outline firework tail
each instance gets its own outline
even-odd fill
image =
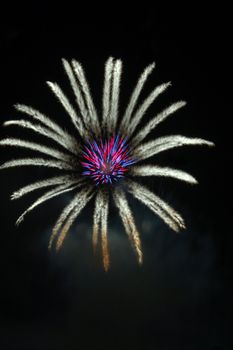
[[[66,131],[61,128],[58,124],[54,122],[48,117],[32,107],[21,104],[17,104],[13,107],[15,107],[15,109],[22,113],[24,113],[30,116],[36,120],[37,120],[47,127],[59,136],[63,137],[59,140],[61,141],[63,146],[69,150],[71,152],[75,151],[74,150],[79,148],[79,143],[77,143],[76,138],[75,138]]]
[[[57,83],[55,83],[47,81],[47,84],[50,88],[54,94],[61,103],[66,111],[70,117],[72,122],[78,131],[81,136],[85,136],[84,135],[85,132],[83,123],[81,119],[77,114],[73,107],[66,96],[65,95],[62,90]]]
[[[110,116],[110,128],[111,130],[115,130],[116,128],[118,116],[119,95],[120,93],[120,83],[122,71],[122,61],[117,59],[114,65],[113,74],[112,92]]]
[[[114,200],[117,207],[125,229],[131,243],[136,253],[138,261],[141,264],[143,260],[143,253],[142,253],[140,237],[134,221],[133,215],[128,204],[125,194],[123,190],[117,187],[114,191]]]
[[[163,121],[169,116],[176,112],[179,109],[186,105],[186,102],[184,101],[180,101],[170,105],[170,106],[165,109],[160,113],[150,120],[142,130],[138,132],[136,136],[134,137],[132,142],[134,146],[138,145],[157,125]]]
[[[32,192],[33,191],[46,187],[64,184],[64,183],[68,183],[72,185],[72,184],[77,183],[77,178],[73,175],[61,175],[63,176],[58,176],[40,181],[38,181],[23,187],[16,191],[11,195],[11,199],[14,200],[20,198],[25,195]]]
[[[78,186],[76,185],[71,186],[70,184],[66,184],[65,186],[64,184],[59,186],[47,192],[33,203],[28,209],[23,212],[17,220],[16,223],[16,225],[18,225],[23,221],[26,214],[27,214],[34,209],[34,208],[48,200],[64,193],[72,190],[76,188]]]
[[[47,147],[40,144],[19,139],[9,138],[1,140],[0,141],[0,146],[9,146],[26,148],[32,150],[42,153],[48,156],[50,156],[59,160],[62,159],[66,162],[70,163],[71,162],[76,161],[76,159],[72,156],[65,153],[52,148],[53,147]]]
[[[98,236],[100,228],[101,214],[103,202],[102,198],[102,194],[101,191],[98,191],[96,197],[95,201],[95,205],[93,219],[93,225],[92,242],[94,254],[96,251],[98,239]]]
[[[107,224],[109,205],[109,201],[107,192],[103,191],[102,192],[102,199],[103,203],[101,213],[101,219],[100,223],[101,233],[102,255],[103,259],[103,263],[105,271],[107,271],[108,270],[110,265],[109,252],[108,242],[107,231]]]
[[[131,172],[132,176],[155,176],[170,177],[193,184],[197,184],[197,180],[191,175],[183,171],[166,167],[161,167],[153,165],[145,165],[141,166],[134,166]]]
[[[69,203],[62,211],[53,228],[51,236],[49,242],[49,249],[51,249],[53,242],[58,233],[65,221],[73,210],[77,204],[86,192],[86,191],[90,189],[84,189],[79,191],[73,198]],[[77,188],[80,187],[81,183],[79,183],[78,185],[77,183]]]
[[[91,125],[93,128],[96,134],[100,134],[100,128],[99,121],[95,107],[92,98],[91,94],[85,75],[84,71],[80,63],[75,60],[72,60],[72,66],[79,82],[86,100],[86,103],[90,119],[91,119]]]
[[[113,63],[113,59],[111,56],[107,61],[105,65],[104,83],[103,92],[102,104],[103,112],[102,123],[102,127],[105,132],[110,130],[110,117],[109,119],[110,109],[111,97],[112,83]]]
[[[38,134],[42,135],[54,141],[64,147],[64,143],[61,137],[49,129],[45,127],[38,124],[32,123],[26,120],[11,120],[6,122],[2,125],[5,127],[11,126],[15,126],[32,130],[33,131]],[[65,147],[66,149],[70,150],[69,148]]]
[[[145,100],[140,106],[131,120],[131,121],[127,129],[127,132],[128,136],[131,136],[134,132],[136,128],[139,124],[140,123],[142,118],[145,114],[147,110],[157,97],[167,89],[171,84],[169,81],[168,83],[161,84],[161,85],[156,87],[152,92]]]
[[[134,181],[128,179],[127,183],[129,192],[136,198],[143,203],[150,209],[155,213],[168,225],[175,231],[178,232],[182,228],[186,228],[182,217],[172,208],[152,192],[145,187]]]
[[[0,166],[0,170],[2,169],[6,169],[15,167],[30,166],[39,166],[51,168],[57,168],[57,169],[70,171],[71,170],[75,170],[75,169],[73,164],[69,164],[62,161],[53,160],[49,160],[42,158],[23,158],[21,159],[17,159],[5,162]]]
[[[134,89],[124,115],[121,122],[120,127],[121,132],[124,133],[126,128],[128,128],[132,113],[136,106],[139,96],[144,85],[148,77],[152,72],[155,66],[155,63],[153,63],[147,67],[141,75]]]
[[[89,188],[82,191],[81,190],[78,197],[77,197],[75,206],[72,211],[58,235],[58,238],[56,244],[56,250],[59,250],[62,246],[69,230],[72,225],[77,217],[90,200],[92,197],[94,193],[92,192],[91,194],[91,189]]]
[[[68,77],[75,96],[77,104],[79,107],[86,129],[88,130],[88,128],[91,124],[91,117],[86,107],[84,99],[82,95],[81,89],[74,74],[73,70],[71,66],[66,59],[62,59],[63,66]]]
[[[195,145],[199,146],[201,145],[214,146],[214,143],[211,142],[200,138],[189,138],[184,136],[178,135],[174,135],[172,136],[167,136],[161,137],[157,139],[143,144],[135,148],[135,156],[136,154],[138,161],[143,160],[151,157],[161,152],[169,150],[175,148],[185,146]]]

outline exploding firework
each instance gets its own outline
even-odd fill
[[[95,195],[95,203],[93,219],[93,247],[95,252],[100,234],[104,269],[108,270],[110,264],[107,231],[107,222],[109,210],[109,200],[112,195],[127,234],[140,264],[143,259],[140,237],[126,196],[125,189],[162,219],[174,232],[186,227],[181,215],[169,205],[143,185],[133,180],[133,176],[158,176],[169,177],[184,181],[191,184],[197,183],[194,177],[184,171],[155,165],[139,165],[146,159],[166,150],[187,145],[202,145],[213,146],[213,143],[199,138],[189,138],[179,135],[166,136],[148,141],[144,141],[150,132],[162,121],[185,105],[184,100],[172,104],[147,122],[139,131],[136,130],[148,109],[157,97],[167,89],[170,83],[166,83],[156,87],[142,103],[138,105],[138,100],[143,87],[148,77],[154,69],[154,63],[148,66],[141,75],[133,91],[124,114],[118,119],[118,109],[122,64],[122,60],[115,60],[111,57],[106,61],[102,104],[103,108],[101,119],[97,114],[83,68],[80,63],[74,60],[70,64],[66,59],[62,60],[64,68],[70,82],[75,97],[77,110],[73,106],[57,83],[48,82],[49,87],[62,105],[69,116],[78,136],[72,135],[61,127],[51,119],[34,108],[21,104],[15,106],[17,110],[30,117],[33,121],[25,119],[6,121],[3,126],[16,126],[28,129],[52,140],[57,144],[59,148],[52,148],[33,142],[16,138],[7,138],[0,141],[0,145],[21,147],[41,153],[44,157],[14,159],[1,165],[0,169],[4,169],[22,166],[41,166],[59,169],[63,174],[51,178],[36,182],[19,189],[11,195],[11,199],[16,199],[38,189],[53,187],[39,198],[26,210],[21,215],[15,223],[19,224],[29,212],[47,200],[70,191],[76,191],[73,198],[63,210],[53,228],[49,243],[49,248],[60,249],[70,228],[83,208]]]

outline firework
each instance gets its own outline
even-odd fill
[[[212,142],[197,138],[190,138],[179,135],[166,136],[148,141],[143,141],[156,126],[185,105],[184,101],[173,103],[151,119],[138,131],[141,121],[146,115],[147,110],[157,97],[170,86],[170,81],[155,88],[143,102],[138,103],[141,92],[147,79],[155,67],[154,63],[148,66],[141,75],[132,93],[124,114],[120,118],[118,109],[122,68],[122,61],[110,57],[106,63],[105,68],[101,119],[97,113],[83,68],[79,62],[62,59],[63,66],[70,82],[74,95],[76,104],[75,108],[57,83],[46,82],[67,113],[74,127],[73,135],[62,128],[50,118],[32,107],[20,104],[15,105],[16,109],[32,120],[23,119],[6,121],[3,126],[15,126],[28,129],[50,139],[58,145],[58,149],[45,146],[37,143],[15,138],[7,138],[0,141],[0,146],[12,146],[24,148],[43,154],[43,157],[14,159],[6,162],[0,166],[1,169],[23,166],[40,166],[58,169],[63,174],[24,186],[11,195],[11,199],[16,199],[38,189],[52,187],[40,197],[26,210],[22,213],[16,222],[18,224],[24,219],[25,215],[44,202],[54,197],[70,191],[77,191],[71,201],[63,210],[53,228],[49,243],[49,248],[60,249],[69,230],[81,211],[91,199],[95,197],[92,243],[95,252],[100,234],[104,269],[108,270],[110,263],[107,229],[110,196],[112,196],[131,244],[135,251],[139,263],[143,262],[143,256],[140,238],[126,195],[125,189],[160,217],[172,230],[177,231],[186,227],[183,218],[169,205],[143,185],[133,180],[133,176],[158,176],[169,177],[193,184],[197,183],[196,179],[185,171],[154,165],[144,165],[139,163],[163,151],[182,146],[195,145],[201,145],[214,146]]]

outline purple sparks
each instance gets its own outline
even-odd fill
[[[88,146],[85,146],[85,150],[82,152],[83,156],[86,160],[85,162],[81,162],[82,166],[86,169],[82,174],[91,177],[95,181],[97,185],[101,184],[112,183],[123,177],[129,166],[136,162],[129,156],[130,151],[125,138],[119,137],[118,134],[115,138],[115,135],[105,142],[101,141],[97,144],[95,140],[93,143],[88,143]]]

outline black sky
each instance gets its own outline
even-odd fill
[[[41,7],[39,3],[28,12],[2,11],[0,24],[0,73],[1,99],[0,110],[1,122],[18,116],[12,105],[18,101],[31,105],[54,117],[65,127],[70,128],[68,118],[45,85],[45,80],[58,81],[71,98],[72,93],[62,68],[60,57],[75,58],[84,64],[98,109],[100,104],[104,62],[111,55],[124,61],[121,102],[123,109],[140,72],[152,61],[156,61],[157,66],[144,91],[145,97],[154,85],[171,80],[173,85],[149,110],[148,118],[173,101],[186,99],[188,106],[168,120],[153,133],[154,137],[173,133],[205,138],[215,142],[216,149],[194,148],[174,150],[158,157],[159,164],[178,167],[193,174],[199,181],[199,185],[194,187],[168,180],[150,179],[147,183],[154,191],[180,211],[186,220],[189,229],[176,236],[156,217],[132,198],[130,200],[142,238],[145,260],[143,266],[139,268],[114,207],[110,219],[109,234],[112,266],[108,274],[104,273],[99,258],[92,255],[90,238],[93,206],[89,206],[85,209],[70,234],[60,254],[50,254],[46,248],[51,228],[60,212],[69,199],[68,195],[52,201],[32,212],[19,228],[14,227],[15,220],[36,196],[30,195],[12,203],[8,197],[15,189],[52,173],[44,170],[26,169],[14,169],[1,172],[1,230],[0,349],[127,349],[160,350],[233,349],[232,315],[233,311],[231,282],[232,278],[232,207],[226,199],[230,196],[232,131],[231,124],[230,61],[231,29],[227,8],[205,9],[191,6],[181,12],[168,7],[160,11],[156,5],[147,9],[139,9],[128,17],[123,8],[97,14],[93,9],[90,15],[74,7],[57,13]],[[0,153],[1,163],[26,152],[4,149]],[[0,128],[0,137],[12,134],[30,137],[29,133]]]

